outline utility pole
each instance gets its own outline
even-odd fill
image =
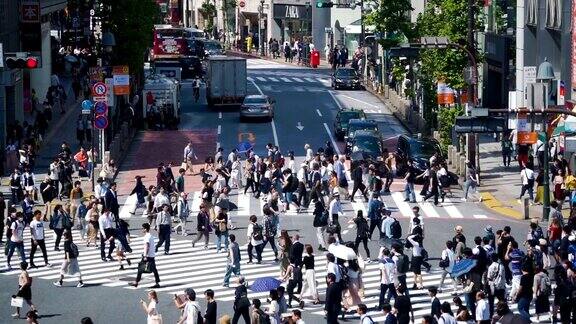
[[[476,52],[475,45],[475,39],[474,35],[475,31],[475,0],[468,0],[468,20],[467,43],[468,51],[473,56],[469,58],[470,72],[470,81],[468,82],[467,95],[467,112],[471,109],[475,109],[475,101],[476,95],[475,90],[475,86],[477,70],[474,57]],[[476,142],[479,140],[477,135],[466,134],[466,153],[468,161],[473,162],[478,171],[479,167],[476,157],[480,154],[476,150]]]
[[[263,34],[262,21],[264,5],[264,0],[260,0],[260,5],[258,13],[258,17],[259,43],[259,54],[260,56],[264,56],[264,38]]]

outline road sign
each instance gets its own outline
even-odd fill
[[[101,82],[97,82],[93,85],[92,90],[92,92],[94,96],[105,96],[107,92],[107,89],[105,83]]]
[[[535,66],[525,66],[523,67],[524,77],[524,84],[526,85],[530,83],[536,83],[537,71],[537,67]]]
[[[102,115],[99,115],[95,117],[94,122],[94,127],[97,129],[106,129],[108,125],[108,121],[107,117]]]
[[[240,7],[243,8],[245,7],[245,2],[244,1],[240,1],[239,4]]]
[[[92,98],[94,102],[104,102],[108,104],[108,97],[106,96],[93,96]]]
[[[102,101],[98,102],[97,101],[94,107],[94,111],[96,115],[106,115],[108,111],[108,107],[106,103]]]
[[[518,144],[535,144],[537,141],[538,137],[538,133],[536,132],[530,132],[521,131],[517,132],[517,140]]]
[[[92,102],[89,100],[84,100],[81,105],[82,109],[85,110],[90,110],[92,107]]]

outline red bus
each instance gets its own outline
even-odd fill
[[[155,25],[154,30],[154,42],[151,54],[151,61],[158,60],[177,60],[185,56],[188,50],[187,40],[185,36],[187,35],[186,31],[180,27],[175,27],[171,25]]]

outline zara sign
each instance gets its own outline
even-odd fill
[[[273,9],[273,15],[275,19],[283,19],[306,20],[311,20],[311,8],[303,5],[294,5],[278,4],[274,4]]]

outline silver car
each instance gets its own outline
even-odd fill
[[[264,118],[272,122],[274,115],[274,106],[275,100],[272,99],[265,95],[249,95],[246,96],[240,109],[240,121],[245,120],[249,118]]]

